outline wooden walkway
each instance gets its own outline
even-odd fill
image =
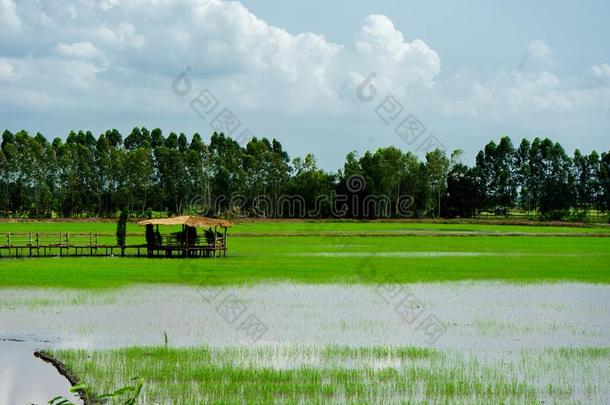
[[[122,247],[115,244],[103,243],[111,237],[105,236],[101,238],[99,234],[75,234],[63,233],[16,233],[0,234],[0,258],[55,257],[110,257],[119,256],[142,257],[215,257],[226,256],[226,245],[211,246],[207,245],[191,245],[187,246],[177,245],[149,246],[145,244],[129,244]]]

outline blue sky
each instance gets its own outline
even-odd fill
[[[164,130],[209,135],[213,127],[226,126],[236,137],[252,135],[278,138],[293,157],[313,151],[323,168],[339,169],[347,153],[391,145],[422,154],[437,141],[448,150],[463,149],[468,162],[486,142],[508,133],[516,144],[523,137],[548,136],[563,143],[570,152],[577,147],[585,151],[610,149],[610,50],[606,41],[610,36],[610,3],[602,1],[569,2],[469,1],[468,6],[448,1],[256,1],[229,2],[202,0],[175,2],[163,0],[0,1],[0,119],[4,128],[40,131],[48,137],[65,136],[70,129],[89,129],[95,133],[114,127],[125,133],[135,126],[159,127]],[[358,97],[358,88],[372,71],[376,98],[366,102]],[[175,78],[184,70],[190,91],[181,93],[171,86]],[[396,130],[409,116],[417,119],[414,133]]]

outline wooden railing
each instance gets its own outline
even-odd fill
[[[150,257],[157,256],[171,257],[176,255],[185,257],[202,256],[212,256],[217,257],[217,253],[226,256],[226,246],[224,238],[219,238],[215,244],[202,243],[206,238],[198,238],[195,244],[184,245],[175,239],[166,239],[164,244],[157,246],[149,246],[145,244],[128,244],[120,246],[113,242],[112,237],[105,235],[101,238],[99,233],[80,233],[61,232],[57,233],[0,233],[0,257],[14,257],[91,256],[146,256]]]

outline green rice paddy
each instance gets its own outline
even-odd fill
[[[34,301],[0,298],[0,308],[25,307],[38,312],[57,305],[86,305],[97,292],[141,285],[194,286],[231,286],[273,283],[363,285],[467,281],[501,281],[507,285],[569,282],[610,284],[610,237],[610,228],[603,226],[587,227],[416,222],[293,221],[247,221],[236,224],[229,232],[227,257],[217,259],[77,258],[0,259],[0,293],[5,289],[45,289],[58,292],[58,299],[40,298]],[[136,376],[145,380],[141,403],[443,403],[476,404],[603,403],[610,398],[610,340],[607,347],[549,347],[545,349],[521,349],[517,341],[514,350],[480,354],[475,346],[469,352],[405,346],[301,346],[284,343],[276,345],[211,347],[204,343],[196,347],[139,346],[100,350],[56,349],[49,351],[96,393],[109,392],[126,385]],[[33,232],[100,233],[105,242],[113,244],[114,222],[0,222],[0,233]],[[507,333],[542,333],[523,329],[522,325],[495,319],[482,319],[472,323],[472,330],[480,336],[500,338]],[[130,223],[128,243],[143,243],[143,228]],[[59,296],[68,288],[77,294],[70,299]]]
[[[111,391],[128,384],[132,376],[140,376],[145,382],[143,403],[401,403],[425,404],[448,403],[471,404],[500,404],[576,403],[595,400],[610,388],[610,348],[556,349],[535,352],[524,350],[513,356],[503,356],[493,361],[482,361],[470,355],[422,348],[352,347],[289,347],[194,348],[172,349],[161,347],[138,347],[104,351],[66,350],[55,351],[51,354],[68,365],[90,385],[102,391]]]
[[[576,234],[597,233],[610,234],[610,226],[593,224],[589,225],[578,224],[571,226],[552,226],[548,224],[534,222],[517,225],[503,225],[495,223],[443,222],[418,222],[406,220],[400,221],[362,221],[340,220],[272,220],[268,221],[256,220],[237,221],[231,229],[232,234],[255,234],[259,235],[272,234],[299,234],[310,235],[334,233],[366,233],[377,234],[381,233],[428,232],[458,232],[501,233],[572,233]],[[95,233],[113,236],[117,225],[112,221],[97,222],[73,220],[74,221],[0,221],[0,234],[11,232],[38,232],[55,233],[60,232],[83,233]],[[129,222],[127,229],[128,234],[135,235],[143,235],[145,229],[134,222]],[[169,232],[178,230],[180,227],[163,227],[162,230]]]
[[[327,283],[346,283],[367,284],[371,283],[476,280],[501,280],[513,282],[539,282],[578,281],[600,283],[610,283],[610,238],[554,237],[432,237],[428,236],[382,237],[274,237],[261,238],[247,237],[230,237],[228,258],[204,260],[190,259],[104,258],[63,258],[3,259],[0,263],[0,287],[112,288],[133,284],[160,283],[194,285],[219,285],[270,282]],[[421,256],[399,255],[421,252]],[[443,255],[435,256],[440,251]]]

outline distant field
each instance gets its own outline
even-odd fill
[[[236,222],[229,232],[235,235],[254,234],[291,235],[295,234],[312,235],[318,235],[344,233],[396,234],[405,233],[440,233],[444,232],[501,234],[506,233],[564,233],[585,234],[590,233],[610,235],[610,226],[597,225],[557,226],[551,226],[547,224],[515,225],[506,225],[479,223],[445,223],[405,221],[357,221],[339,220],[335,221],[325,220],[298,220],[280,221],[276,220],[264,221],[245,220]],[[82,233],[96,233],[113,237],[116,230],[116,224],[111,221],[98,222],[84,221],[66,221],[14,222],[0,221],[0,234],[11,232],[30,232],[53,233],[61,232]],[[144,235],[144,228],[132,222],[128,224],[127,233],[133,235]],[[179,227],[162,227],[161,232],[170,232],[177,231]],[[142,242],[138,238],[134,243]]]
[[[486,236],[456,237],[405,236],[401,237],[333,237],[329,236],[289,237],[270,237],[228,238],[229,252],[227,258],[213,259],[80,258],[1,259],[0,264],[0,286],[91,288],[108,288],[140,283],[157,283],[218,285],[286,281],[309,283],[352,283],[363,284],[397,282],[476,280],[504,280],[513,282],[576,281],[603,283],[610,283],[610,238],[556,237],[490,237]]]

